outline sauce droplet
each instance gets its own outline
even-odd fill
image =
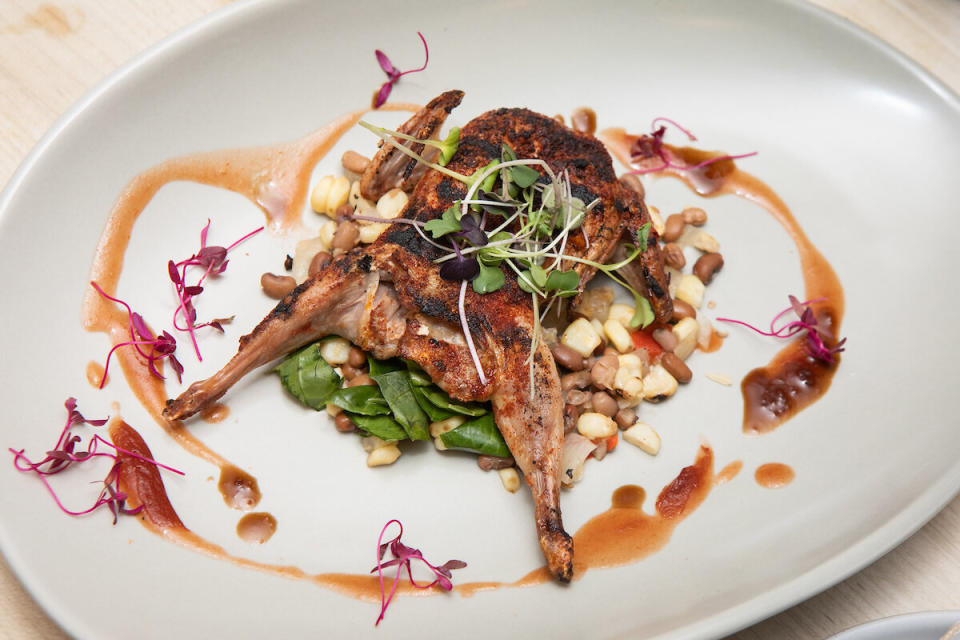
[[[789,466],[782,463],[767,463],[758,467],[755,473],[755,479],[758,484],[765,488],[772,489],[781,488],[791,483],[795,477],[795,471]]]
[[[104,366],[95,361],[90,361],[87,365],[85,372],[86,378],[90,385],[95,388],[100,388],[101,384],[104,380],[105,372]],[[107,377],[107,382],[109,382],[109,377]]]
[[[635,485],[626,485],[617,489],[613,494],[611,502],[612,508],[641,509],[645,498],[645,491],[642,487]]]
[[[261,495],[256,478],[235,466],[228,464],[222,467],[218,487],[226,504],[232,508],[243,511],[250,511],[260,502]]]
[[[269,540],[275,532],[277,527],[277,521],[271,514],[263,512],[256,512],[244,515],[239,521],[236,528],[238,537],[244,541],[253,544],[262,544]]]

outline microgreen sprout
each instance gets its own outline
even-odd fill
[[[464,334],[481,382],[486,383],[465,315],[464,300],[467,281],[472,282],[474,293],[485,294],[496,291],[506,285],[505,272],[514,272],[519,287],[532,296],[534,328],[529,358],[532,397],[534,354],[537,349],[541,322],[555,300],[577,295],[580,287],[580,274],[569,263],[597,269],[623,286],[634,296],[636,312],[631,322],[632,327],[648,325],[655,318],[649,302],[614,273],[646,250],[650,229],[647,223],[637,233],[637,246],[627,245],[628,259],[613,265],[606,265],[565,253],[569,238],[578,228],[583,233],[585,246],[589,249],[589,238],[583,226],[587,216],[601,203],[598,198],[587,204],[573,195],[573,184],[567,171],[555,172],[544,160],[518,158],[513,149],[503,143],[500,155],[468,176],[426,160],[401,141],[428,144],[433,143],[362,122],[360,124],[406,155],[466,185],[466,193],[439,216],[422,224],[409,221],[425,240],[446,252],[436,260],[443,278],[460,283],[459,315]],[[498,218],[492,229],[487,230],[488,217]],[[451,243],[445,246],[436,241]]]
[[[207,234],[211,224],[209,219],[200,234],[201,246],[199,251],[188,258],[178,262],[168,261],[168,276],[175,287],[179,304],[173,315],[173,325],[175,329],[189,333],[198,360],[203,361],[194,332],[199,328],[210,327],[222,333],[222,324],[229,322],[229,318],[222,318],[199,324],[196,323],[197,313],[192,300],[204,291],[203,284],[208,275],[217,276],[223,274],[228,264],[227,256],[230,250],[249,238],[263,230],[262,226],[247,234],[227,247],[207,245]],[[201,267],[203,272],[194,284],[187,284],[187,272],[190,267]],[[178,316],[184,325],[178,322]]]
[[[670,169],[674,169],[682,171],[693,171],[723,160],[735,160],[755,156],[758,152],[753,152],[736,155],[724,155],[713,157],[693,165],[679,164],[675,162],[663,142],[667,129],[667,125],[677,128],[691,141],[697,141],[696,136],[690,131],[671,119],[663,117],[656,117],[651,124],[651,133],[642,135],[637,139],[630,151],[632,160],[636,162],[659,158],[662,164],[652,167],[633,170],[629,173],[638,174],[654,173]]]
[[[96,282],[90,282],[91,286],[103,297],[125,307],[128,315],[128,323],[130,340],[114,345],[108,353],[104,367],[104,371],[98,388],[102,389],[106,382],[111,358],[116,349],[126,346],[133,346],[137,351],[139,355],[146,359],[148,368],[151,374],[160,379],[165,378],[155,366],[156,361],[166,358],[170,363],[180,382],[184,368],[174,354],[177,346],[175,338],[164,330],[160,336],[156,336],[151,332],[146,323],[140,315],[132,310],[129,304],[118,298],[109,295],[102,290]]]
[[[835,360],[835,355],[845,350],[846,337],[837,342],[831,331],[819,323],[815,313],[810,305],[820,302],[825,302],[825,297],[801,302],[795,296],[789,295],[790,306],[776,315],[771,322],[769,331],[765,331],[745,322],[728,318],[716,318],[720,321],[742,325],[764,336],[789,339],[804,331],[806,335],[806,345],[812,357],[825,363],[832,364]],[[798,318],[777,328],[776,323],[785,315],[793,311]],[[832,347],[826,346],[832,342]]]
[[[375,95],[373,103],[374,108],[378,108],[386,102],[392,90],[394,84],[404,75],[424,71],[428,65],[429,59],[429,49],[423,35],[418,30],[417,34],[422,41],[425,53],[425,60],[422,67],[401,72],[392,63],[386,54],[378,48],[375,52],[378,63],[389,79],[382,84],[378,91]]]
[[[105,425],[107,419],[87,420],[77,409],[76,399],[71,397],[64,404],[69,416],[55,446],[38,462],[31,461],[25,454],[25,450],[8,449],[14,456],[13,464],[19,472],[36,474],[61,510],[71,516],[78,516],[90,513],[103,506],[107,506],[113,516],[114,525],[121,514],[134,515],[142,510],[142,505],[134,509],[126,508],[127,495],[118,488],[120,461],[116,453],[97,450],[100,444],[109,447],[116,452],[125,454],[183,476],[182,472],[117,446],[95,433],[88,441],[85,449],[77,446],[82,442],[82,437],[70,431],[85,424],[94,427]],[[75,511],[65,507],[46,478],[62,472],[73,465],[86,462],[98,458],[107,458],[114,461],[102,483],[103,487],[92,506],[83,510]]]
[[[381,592],[381,610],[376,625],[384,618],[387,609],[395,594],[402,572],[406,571],[410,584],[419,589],[427,589],[437,586],[446,591],[452,590],[451,571],[466,567],[466,563],[459,560],[450,560],[442,565],[434,566],[425,559],[419,550],[405,545],[401,542],[403,526],[399,520],[392,519],[383,527],[378,538],[377,563],[370,573],[377,573]],[[430,583],[419,583],[413,578],[411,565],[414,560],[418,561],[436,576]],[[383,570],[396,565],[397,570],[390,593],[386,593]],[[383,542],[384,535],[390,526],[395,523],[400,529],[396,537],[387,542]],[[388,549],[392,557],[390,560],[384,561]]]

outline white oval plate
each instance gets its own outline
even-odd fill
[[[418,29],[432,46],[429,69],[401,79],[393,99],[423,102],[443,89],[459,87],[468,94],[453,121],[460,123],[488,108],[517,104],[552,114],[589,104],[602,125],[644,131],[654,116],[670,116],[694,130],[705,147],[760,154],[741,165],[777,188],[846,284],[848,352],[828,396],[785,426],[759,439],[742,436],[740,392],[708,382],[704,374],[716,370],[737,379],[769,358],[779,345],[735,331],[722,350],[692,359],[697,381],[668,403],[643,410],[665,441],[656,459],[625,446],[601,464],[590,464],[585,480],[562,498],[570,532],[607,507],[611,491],[629,481],[656,492],[693,459],[701,438],[713,445],[719,466],[743,459],[744,470],[679,527],[665,550],[636,565],[591,573],[577,583],[460,596],[402,599],[389,610],[383,629],[373,629],[378,607],[297,582],[248,571],[186,551],[147,533],[131,518],[112,528],[105,514],[70,520],[58,512],[35,479],[8,470],[0,473],[0,542],[8,560],[44,607],[71,633],[81,638],[137,637],[442,635],[709,637],[735,630],[818,592],[886,552],[937,512],[960,489],[960,429],[951,408],[957,350],[951,339],[959,303],[941,283],[952,271],[958,227],[952,168],[960,165],[960,112],[956,96],[890,49],[820,10],[788,2],[608,3],[591,9],[585,2],[440,4],[415,1],[374,8],[361,3],[257,2],[235,5],[163,42],[113,75],[63,118],[24,164],[0,199],[0,271],[6,275],[0,347],[3,358],[1,441],[36,454],[48,448],[63,422],[62,400],[76,394],[86,415],[101,418],[118,401],[123,416],[143,433],[158,459],[186,470],[187,479],[166,479],[173,500],[188,526],[239,555],[321,571],[363,572],[372,567],[376,534],[391,516],[404,520],[409,542],[440,562],[455,556],[469,563],[456,580],[515,580],[540,564],[528,495],[503,493],[495,476],[478,472],[468,459],[415,450],[390,468],[367,470],[358,444],[284,397],[274,376],[252,375],[228,397],[232,416],[221,424],[192,423],[191,431],[259,478],[264,495],[260,508],[278,516],[279,531],[268,544],[253,549],[235,538],[236,513],[222,506],[210,467],[174,446],[118,381],[99,393],[85,382],[84,367],[107,353],[106,337],[81,331],[78,314],[91,256],[107,212],[126,182],[139,171],[177,154],[291,140],[368,101],[383,79],[372,52],[381,47],[404,70],[421,64]],[[179,183],[162,190],[135,230],[119,292],[158,327],[173,309],[164,263],[193,253],[201,225],[212,218],[211,241],[226,244],[262,222],[260,211],[237,195]],[[709,292],[720,313],[763,324],[801,284],[794,251],[782,230],[757,208],[731,197],[705,202],[728,264]],[[206,375],[233,352],[237,341],[272,305],[255,286],[260,272],[276,269],[294,241],[263,234],[232,258],[229,273],[201,300],[201,314],[238,316],[224,338],[205,337],[203,364],[186,357],[187,381]],[[756,466],[773,460],[793,466],[798,479],[779,492],[760,488],[751,477]],[[674,181],[651,182],[650,201],[667,213],[698,201]],[[356,130],[316,170],[331,173],[343,148],[372,149],[371,137]]]

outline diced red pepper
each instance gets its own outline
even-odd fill
[[[651,334],[645,331],[633,331],[631,335],[635,348],[639,349],[643,349],[647,351],[651,359],[655,358],[660,355],[663,351],[662,347],[654,340]]]

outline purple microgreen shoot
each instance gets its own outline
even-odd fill
[[[420,550],[408,546],[402,543],[403,525],[399,520],[391,519],[381,530],[377,543],[377,563],[370,573],[377,573],[381,594],[381,610],[375,624],[378,625],[383,619],[390,603],[395,595],[402,574],[405,570],[411,585],[418,589],[427,589],[437,586],[446,591],[453,590],[451,571],[467,567],[466,563],[459,560],[450,560],[439,566],[433,565],[424,558]],[[414,579],[412,564],[415,560],[432,573],[435,579],[427,583],[419,583]],[[384,568],[397,567],[392,586],[388,595],[384,582]],[[400,528],[396,537],[383,543],[385,533],[394,523]],[[384,561],[387,551],[390,551],[391,559]]]
[[[819,322],[815,313],[810,305],[826,301],[825,297],[800,302],[794,295],[787,296],[791,305],[775,316],[770,322],[769,331],[765,331],[743,321],[729,318],[716,318],[719,321],[736,324],[746,327],[759,334],[769,337],[788,339],[802,333],[806,335],[806,346],[812,357],[829,365],[835,362],[835,355],[845,350],[846,338],[836,341],[831,331]],[[777,323],[787,314],[792,311],[798,319],[785,323],[778,327]],[[833,342],[833,347],[827,344]]]
[[[375,55],[380,66],[387,76],[388,80],[382,84],[375,96],[373,104],[374,108],[379,108],[386,102],[390,94],[395,83],[403,76],[412,73],[420,72],[425,70],[429,61],[429,49],[426,41],[423,35],[418,30],[417,34],[422,41],[425,53],[425,60],[422,67],[401,72],[392,63],[386,54],[379,49],[375,50]]]
[[[667,125],[673,126],[686,135],[689,141],[697,141],[696,136],[690,131],[671,119],[663,117],[656,117],[651,124],[651,133],[642,135],[636,140],[631,150],[631,156],[635,163],[659,158],[661,165],[633,170],[629,173],[638,174],[654,173],[672,169],[680,171],[694,171],[714,163],[725,160],[736,160],[754,156],[759,152],[752,152],[735,155],[723,155],[710,158],[694,165],[680,164],[675,162],[663,142],[667,129]]]
[[[467,215],[460,219],[461,230],[453,235],[464,239],[475,247],[481,247],[488,244],[488,238],[480,223],[475,219],[473,215]]]
[[[456,242],[452,241],[451,243],[456,254],[455,258],[442,264],[439,271],[441,277],[447,280],[454,281],[462,280],[466,281],[471,280],[479,274],[480,270],[480,266],[477,258],[464,256]]]
[[[130,305],[121,299],[109,295],[102,290],[96,282],[91,282],[91,286],[103,297],[125,307],[128,315],[128,328],[130,337],[129,341],[116,344],[109,350],[104,366],[104,372],[98,388],[102,389],[106,382],[111,358],[114,352],[119,348],[132,345],[137,351],[139,355],[146,359],[148,368],[151,374],[160,379],[166,379],[156,367],[156,362],[165,358],[170,362],[171,367],[177,375],[178,381],[182,380],[183,367],[174,354],[177,346],[176,341],[172,335],[164,330],[160,336],[156,336],[150,331],[142,317],[131,309]]]
[[[216,320],[197,324],[197,313],[193,300],[203,292],[203,283],[208,275],[221,275],[226,271],[228,252],[265,228],[262,226],[248,233],[227,247],[207,245],[207,236],[211,223],[209,219],[200,232],[201,245],[199,251],[188,258],[178,262],[168,261],[168,275],[175,288],[179,304],[173,315],[173,325],[175,329],[189,334],[198,360],[202,359],[195,333],[198,328],[210,327],[223,333],[222,320]],[[195,284],[187,285],[187,272],[190,267],[201,267],[203,271]],[[178,317],[183,323],[178,322]]]
[[[110,447],[116,452],[125,454],[178,474],[185,475],[180,471],[119,447],[96,433],[89,439],[84,449],[77,449],[82,442],[81,436],[75,434],[70,430],[85,425],[100,427],[106,423],[108,419],[88,420],[78,411],[75,397],[66,399],[64,405],[68,413],[68,418],[53,449],[47,452],[42,460],[34,462],[27,457],[24,450],[7,449],[14,455],[13,464],[17,471],[36,474],[59,508],[70,516],[84,515],[106,505],[112,514],[115,525],[120,514],[134,515],[142,510],[142,505],[132,510],[125,506],[127,495],[118,489],[119,468],[121,463],[116,453],[98,451],[100,444]],[[91,507],[81,510],[72,510],[64,505],[46,478],[64,471],[74,464],[80,464],[97,458],[107,458],[114,461],[102,483],[102,489]]]

